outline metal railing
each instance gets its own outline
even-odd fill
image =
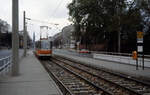
[[[125,56],[132,57],[132,53],[124,53],[112,52],[108,52],[98,51],[100,52],[96,51],[92,51],[92,53],[102,54],[111,55],[121,56]],[[145,58],[150,58],[150,55],[145,55],[144,54]],[[137,56],[142,57],[142,55],[140,54]]]
[[[12,62],[12,58],[13,57],[10,56],[0,59],[0,75],[6,75],[6,73],[7,73],[11,70]]]
[[[112,61],[116,62],[129,64],[134,65],[136,65],[136,60],[133,60],[132,55],[131,53],[121,53],[107,52],[93,52],[93,58],[107,60],[108,61]],[[150,67],[150,63],[149,65],[150,61],[150,56],[149,55],[145,55],[145,60],[144,58],[145,66],[146,67]],[[142,64],[142,55],[139,54],[138,59],[139,57],[138,62],[139,60],[139,66],[143,65]]]

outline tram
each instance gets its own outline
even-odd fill
[[[52,42],[47,39],[49,38],[42,38],[44,39],[40,39],[40,40],[36,42],[36,48],[35,52],[38,57],[51,57],[52,55]]]

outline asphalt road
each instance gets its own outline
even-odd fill
[[[8,56],[11,55],[11,50],[0,50],[0,59]]]
[[[0,59],[11,55],[12,54],[12,50],[11,49],[7,50],[8,49],[4,50],[0,50]],[[20,57],[23,53],[23,50],[21,48],[19,51],[19,55]]]

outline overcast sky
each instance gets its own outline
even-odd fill
[[[34,31],[36,35],[36,39],[40,38],[39,37],[39,33],[40,29],[39,26],[43,25],[47,25],[53,29],[49,30],[49,36],[52,36],[60,31],[62,27],[63,27],[70,24],[70,22],[68,20],[68,9],[66,8],[67,6],[72,0],[19,0],[19,30],[22,30],[23,28],[23,12],[25,9],[27,17],[33,19],[39,20],[51,23],[56,23],[60,25],[56,27],[56,26],[46,23],[35,22],[33,21],[28,21],[28,30],[31,38]],[[0,19],[7,21],[10,25],[12,22],[10,21],[12,21],[11,17],[12,13],[12,0],[0,0]]]

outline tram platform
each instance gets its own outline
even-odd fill
[[[149,67],[145,67],[144,71],[142,68],[143,67],[139,67],[137,71],[136,68],[136,67],[137,66],[128,64],[124,64],[117,62],[109,61],[97,59],[95,59],[91,57],[80,56],[75,54],[72,54],[66,51],[63,52],[63,50],[55,50],[54,54],[60,56],[70,59],[74,60],[74,61],[83,63],[88,65],[91,66],[109,70],[113,72],[115,72],[121,74],[127,75],[129,77],[135,77],[146,81],[150,81],[150,69]]]
[[[19,66],[20,68],[19,76],[15,77],[8,76],[4,78],[0,79],[0,95],[62,95],[61,91],[52,79],[48,74],[44,68],[37,59],[32,52],[33,51],[29,51],[27,55],[27,57],[21,59]]]

